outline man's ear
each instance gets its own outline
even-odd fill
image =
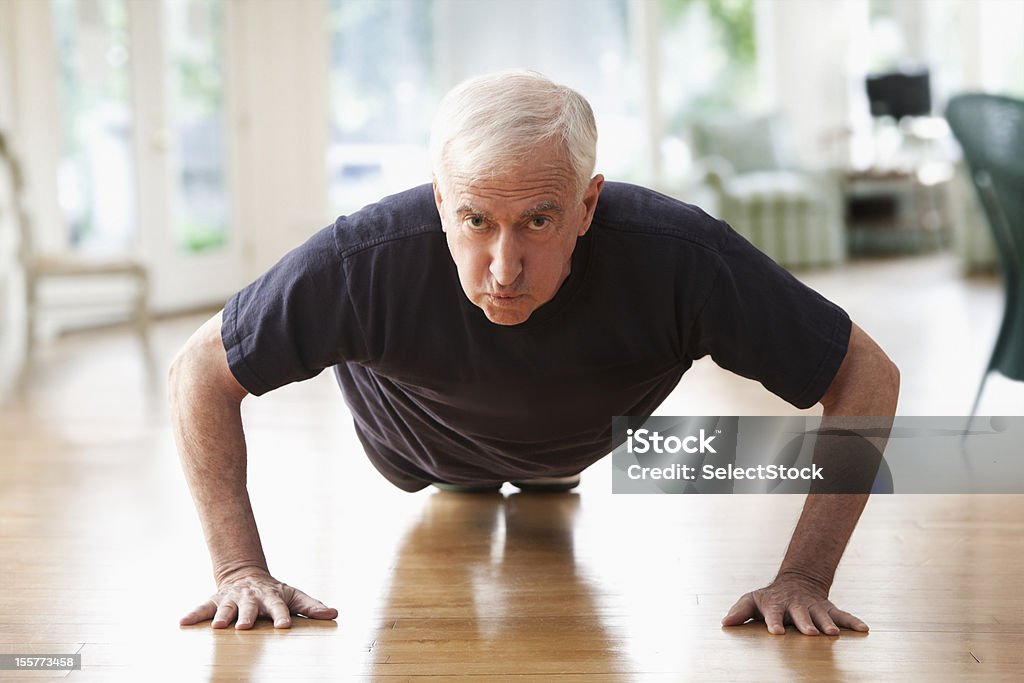
[[[605,179],[602,174],[597,174],[591,180],[585,192],[581,201],[585,208],[586,212],[577,236],[583,237],[589,229],[596,209],[599,196],[604,184]]]
[[[442,231],[445,232],[446,230],[444,226],[444,215],[442,206],[443,202],[443,197],[442,197],[438,181],[435,174],[432,177],[432,184],[435,204],[442,224]]]

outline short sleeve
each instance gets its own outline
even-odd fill
[[[708,355],[721,367],[742,376],[760,381],[768,390],[801,409],[815,405],[827,391],[846,354],[851,328],[850,318],[844,310],[801,282],[729,227],[722,223],[726,233],[724,244],[712,258],[718,261],[710,291],[696,316],[686,341],[689,358],[695,359]]]
[[[361,359],[363,352],[362,334],[350,299],[343,262],[336,248],[333,225],[318,232],[306,242],[290,252],[260,277],[230,298],[224,308],[221,334],[231,371],[242,386],[251,394],[260,395],[286,384],[311,378],[324,369],[344,361]]]

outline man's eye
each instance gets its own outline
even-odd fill
[[[465,219],[471,227],[476,228],[482,228],[486,226],[486,222],[483,217],[479,216],[470,216]]]
[[[537,230],[545,228],[549,224],[550,220],[546,217],[538,217],[531,218],[529,225],[531,229]]]

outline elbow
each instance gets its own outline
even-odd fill
[[[869,404],[865,406],[865,414],[881,416],[895,416],[897,409],[901,380],[901,375],[898,367],[881,349],[877,349],[865,366],[863,376],[867,381],[866,392]]]
[[[168,398],[172,405],[194,390],[199,383],[203,383],[203,378],[210,375],[210,360],[215,354],[207,338],[211,336],[200,327],[185,343],[179,350],[167,368],[167,386]]]
[[[190,369],[193,359],[194,351],[187,343],[176,355],[167,368],[167,395],[169,404],[173,407],[177,404],[180,398],[187,389],[191,373]]]
[[[887,357],[888,363],[889,384],[897,395],[898,395],[901,381],[901,374],[897,365],[889,359]]]
[[[887,389],[887,393],[890,398],[892,410],[892,414],[895,415],[900,391],[901,381],[901,374],[897,365],[890,359],[886,357],[887,364],[886,373],[887,380],[886,385]]]
[[[220,314],[218,313],[194,333],[173,359],[167,371],[167,388],[171,409],[194,396],[201,396],[204,401],[224,401],[239,404],[248,393],[236,380],[228,364],[226,352],[220,336]]]
[[[854,323],[852,327],[847,352],[830,387],[821,401],[827,411],[838,414],[857,415],[893,416],[896,412],[901,380],[899,368],[878,344]]]

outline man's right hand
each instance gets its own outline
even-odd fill
[[[298,590],[278,581],[269,574],[246,487],[246,448],[239,404],[248,393],[238,382],[230,369],[221,336],[222,312],[218,312],[196,331],[171,365],[168,380],[169,403],[174,434],[185,476],[194,500],[210,553],[218,590],[211,598],[183,617],[179,623],[189,626],[212,618],[212,628],[224,628],[236,621],[236,629],[251,629],[259,616],[270,617],[277,628],[290,628],[292,614],[300,614],[313,619],[334,620],[339,613]]]
[[[275,628],[291,628],[291,614],[300,614],[311,619],[332,620],[338,617],[338,611],[309,596],[300,590],[280,582],[263,569],[251,569],[246,572],[233,575],[221,580],[217,592],[209,600],[195,608],[180,620],[180,625],[192,625],[212,618],[212,628],[225,628],[235,621],[237,630],[251,629],[259,615],[272,618]]]

